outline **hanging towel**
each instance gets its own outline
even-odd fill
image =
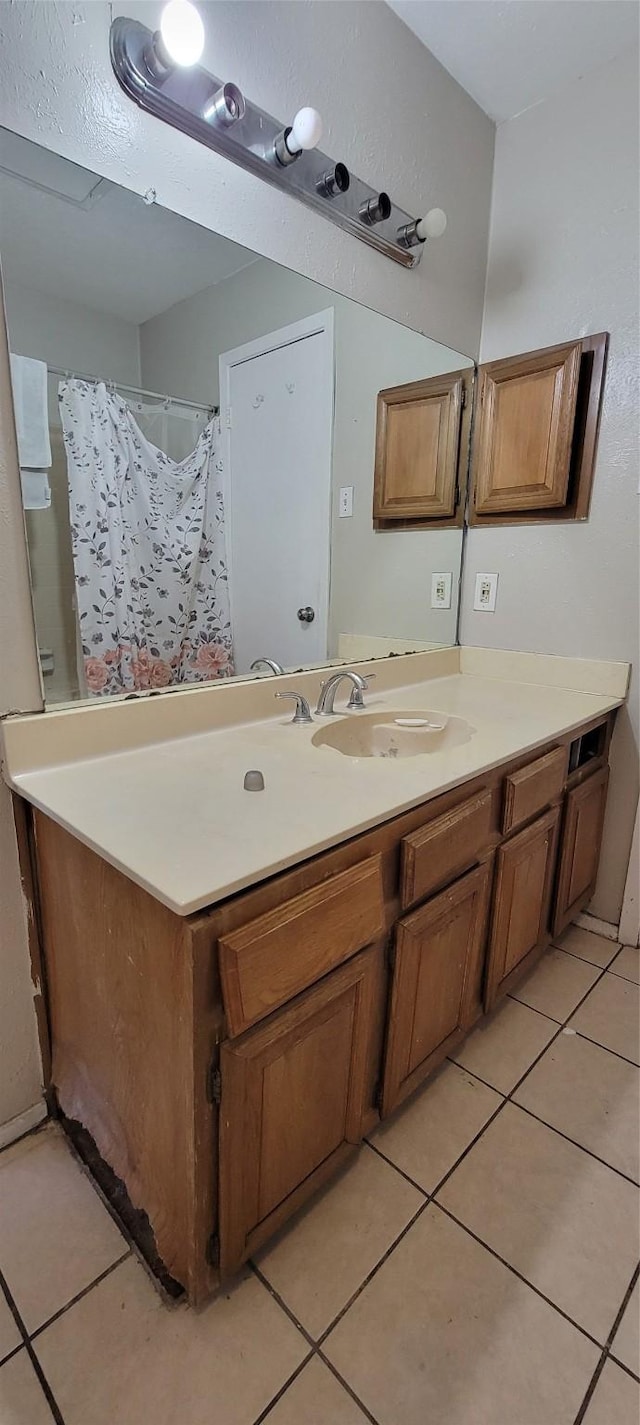
[[[48,472],[44,469],[38,469],[32,470],[21,466],[20,471],[23,504],[24,510],[38,510],[51,508],[51,491],[48,478]]]
[[[41,361],[11,354],[10,361],[20,466],[32,470],[45,470],[51,466],[52,460],[49,433],[47,394],[47,365]]]

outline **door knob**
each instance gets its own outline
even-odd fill
[[[297,616],[300,621],[304,623],[312,623],[316,615],[314,609],[309,606],[304,606],[306,607],[299,608],[297,612]]]

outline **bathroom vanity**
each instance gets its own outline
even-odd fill
[[[182,1285],[193,1303],[202,1302],[332,1176],[365,1136],[413,1092],[524,973],[588,901],[596,879],[608,777],[608,752],[616,706],[625,698],[627,665],[584,665],[574,661],[454,649],[378,662],[376,693],[366,692],[367,709],[299,727],[273,712],[273,691],[287,684],[312,693],[319,676],[307,673],[283,680],[52,714],[50,745],[34,753],[32,717],[5,724],[5,753],[11,784],[24,801],[51,1033],[51,1103],[159,1274]],[[468,733],[415,755],[354,756],[338,749],[340,727],[397,727],[399,711],[419,721],[424,711],[443,729],[459,722]],[[267,792],[243,792],[241,770],[263,768]],[[597,676],[590,692],[584,668],[618,670]]]

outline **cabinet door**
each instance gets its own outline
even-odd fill
[[[382,520],[441,519],[453,517],[456,507],[461,419],[464,399],[464,373],[458,372],[381,391],[378,396],[373,518]]]
[[[473,461],[474,514],[480,516],[527,513],[561,507],[567,500],[581,356],[580,341],[490,363],[480,367],[479,402]]]
[[[567,793],[562,831],[556,898],[553,922],[553,933],[557,934],[565,928],[589,899],[594,889],[600,854],[609,772],[609,768],[605,767]]]
[[[369,1046],[375,1020],[382,947],[371,946],[255,1029],[221,1046],[220,1167],[219,1222],[221,1273],[228,1276],[310,1196],[333,1172],[362,1137],[364,1118],[368,1108]]]
[[[383,1117],[412,1091],[437,1066],[481,1012],[481,981],[492,864],[487,861],[398,923],[397,930],[382,1101]]]
[[[543,947],[548,937],[549,915],[561,808],[556,806],[511,840],[499,847],[496,857],[496,875],[485,1001],[486,1009],[490,1008],[498,996],[506,992],[511,978],[524,969],[524,963]]]

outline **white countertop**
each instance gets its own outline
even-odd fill
[[[188,915],[307,858],[482,773],[539,746],[616,707],[625,699],[622,672],[615,693],[613,684],[596,678],[600,692],[506,679],[504,666],[484,677],[467,671],[424,679],[424,655],[415,655],[417,662],[398,658],[397,675],[415,671],[421,680],[366,693],[367,710],[400,709],[437,712],[463,717],[477,730],[465,745],[405,759],[349,758],[330,748],[311,746],[312,735],[330,719],[318,719],[312,727],[291,725],[291,703],[274,717],[171,736],[121,750],[99,748],[96,753],[61,762],[52,754],[47,765],[28,766],[22,743],[19,756],[5,723],[5,776],[14,789],[178,914]],[[265,792],[244,792],[244,773],[257,767],[265,774]],[[394,670],[386,670],[379,682],[388,682]],[[274,679],[268,695],[284,683]],[[344,685],[336,701],[344,707]]]

